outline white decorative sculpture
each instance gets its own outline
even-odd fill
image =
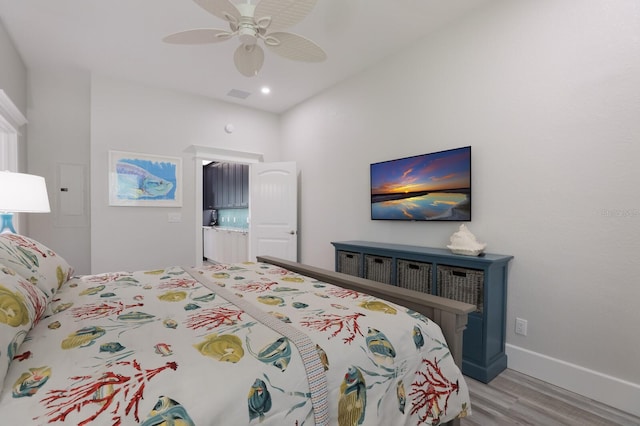
[[[470,232],[463,223],[455,233],[450,238],[451,245],[446,246],[455,254],[459,254],[473,256],[477,256],[483,252],[486,247],[486,243],[481,243],[477,241],[475,236]]]

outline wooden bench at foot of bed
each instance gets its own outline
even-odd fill
[[[257,256],[258,261],[278,266],[297,273],[345,288],[361,292],[393,302],[418,312],[431,319],[439,325],[447,342],[450,351],[457,365],[461,369],[462,357],[463,332],[467,323],[467,314],[474,311],[476,307],[473,305],[429,294],[385,284],[346,274],[286,260],[270,256]]]

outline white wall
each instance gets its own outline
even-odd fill
[[[28,141],[29,172],[45,177],[52,212],[48,214],[29,214],[29,235],[53,249],[70,263],[78,274],[86,274],[90,272],[90,250],[89,189],[90,115],[90,76],[86,71],[72,70],[29,70]],[[84,195],[72,187],[72,192],[83,199],[83,214],[65,218],[60,217],[61,208],[59,174],[58,167],[63,164],[84,167]]]
[[[27,118],[28,122],[19,132],[19,170],[45,177],[52,212],[47,214],[23,214],[19,232],[30,236],[53,248],[73,265],[78,273],[89,273],[89,225],[87,221],[78,226],[56,226],[57,203],[56,168],[58,163],[71,163],[89,166],[89,75],[77,70],[27,70],[13,43],[0,22],[0,88],[6,92],[13,102]]]
[[[330,241],[356,239],[444,247],[459,223],[404,223],[374,222],[369,219],[369,163],[472,144],[473,172],[473,221],[467,225],[491,252],[514,255],[509,278],[507,336],[510,366],[639,414],[637,401],[640,396],[640,339],[636,339],[640,310],[635,306],[640,297],[637,272],[640,249],[640,120],[640,7],[635,0],[577,2],[573,0],[499,2],[397,54],[372,69],[286,112],[282,120],[283,160],[296,159],[302,174],[301,262],[332,268],[335,256]],[[517,336],[513,332],[515,316],[528,319],[528,337]],[[595,386],[602,379],[611,387]]]
[[[203,194],[195,192],[195,178],[194,159],[185,151],[191,144],[239,151],[262,153],[265,161],[279,161],[279,121],[276,115],[196,96],[119,81],[95,75],[92,80],[91,105],[91,269],[94,273],[118,270],[135,270],[164,267],[170,265],[192,265],[196,256],[195,231],[201,223],[201,212],[196,214],[196,197],[201,198]],[[183,208],[113,207],[108,205],[108,150],[126,151],[183,158]],[[168,223],[168,213],[180,213],[181,223]],[[233,122],[235,129],[232,134],[225,133],[224,125]]]

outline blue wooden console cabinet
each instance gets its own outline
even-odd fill
[[[463,352],[462,373],[482,382],[487,383],[507,367],[507,357],[505,351],[507,285],[508,265],[513,256],[486,253],[480,256],[468,256],[452,254],[449,250],[425,247],[364,241],[332,242],[336,255],[336,271],[358,276],[389,284],[426,292],[458,300],[476,305],[476,311],[469,314],[467,327],[463,336]]]

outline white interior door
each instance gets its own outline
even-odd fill
[[[270,255],[297,262],[297,168],[295,162],[279,162],[277,163],[258,163],[250,165],[249,181],[250,189],[250,230],[249,259],[254,260],[259,255]]]

